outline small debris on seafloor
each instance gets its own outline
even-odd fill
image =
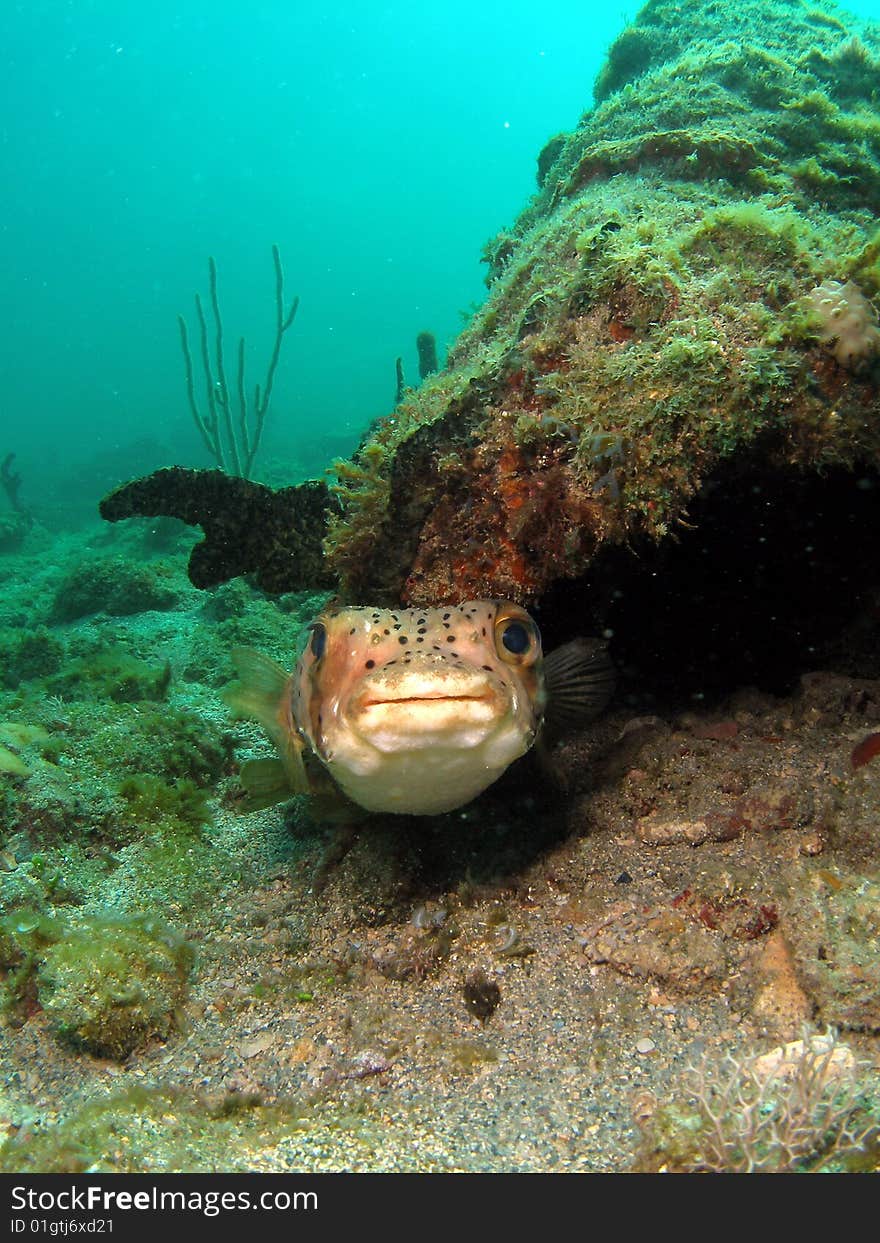
[[[499,986],[495,981],[488,978],[483,971],[477,970],[468,975],[463,985],[463,996],[465,1006],[469,1013],[482,1022],[486,1021],[494,1012],[501,1000],[501,991]]]
[[[875,732],[868,735],[857,744],[851,754],[851,764],[854,770],[863,766],[880,753],[880,732]]]

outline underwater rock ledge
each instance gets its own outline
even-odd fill
[[[490,296],[450,351],[448,364],[373,426],[351,462],[337,463],[338,485],[312,482],[278,492],[209,472],[161,473],[118,490],[101,504],[104,517],[167,513],[204,525],[207,540],[192,554],[191,577],[201,587],[250,571],[267,590],[337,582],[346,600],[415,604],[499,595],[532,605],[560,582],[585,576],[611,548],[637,547],[649,572],[651,551],[687,529],[720,478],[757,476],[764,492],[775,471],[821,475],[831,469],[872,477],[880,462],[878,331],[874,300],[880,290],[880,123],[875,110],[880,32],[832,6],[810,10],[798,0],[744,0],[734,11],[710,2],[691,4],[683,27],[678,5],[652,0],[614,43],[596,85],[596,104],[542,161],[542,187],[514,225],[487,245]],[[745,505],[737,519],[749,530],[755,517]]]

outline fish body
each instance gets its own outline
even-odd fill
[[[277,745],[287,793],[313,791],[303,757],[313,756],[347,797],[367,811],[430,815],[454,810],[475,798],[532,746],[541,727],[553,682],[553,657],[545,661],[537,625],[527,611],[510,601],[480,600],[439,608],[389,610],[364,607],[329,610],[312,621],[305,647],[291,675],[269,659],[245,648],[232,653],[241,680],[225,696],[237,713],[258,718]],[[606,653],[592,649],[556,661],[570,687],[579,675],[583,684],[572,700],[581,706],[588,701],[591,715],[608,699],[614,681]],[[278,772],[259,760],[241,770],[256,806],[275,800]]]

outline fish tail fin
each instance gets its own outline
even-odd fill
[[[287,700],[289,676],[274,660],[252,649],[237,646],[230,654],[239,678],[222,692],[223,700],[236,716],[254,719],[261,724],[277,748],[281,764],[286,774],[289,793],[309,793],[309,785],[302,758],[303,743],[296,730],[295,722],[289,719]]]
[[[547,701],[545,723],[551,731],[580,728],[600,714],[611,700],[616,686],[616,674],[606,646],[601,640],[577,638],[550,653],[544,660],[544,672]]]

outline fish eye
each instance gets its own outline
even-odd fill
[[[514,621],[504,626],[501,632],[501,642],[508,651],[516,655],[522,655],[530,645],[530,636],[526,628],[522,623]]]
[[[311,637],[309,645],[310,651],[317,661],[323,656],[325,650],[327,634],[325,626],[319,622],[315,622],[311,628]]]
[[[540,636],[536,625],[524,610],[516,609],[514,613],[506,612],[499,615],[495,623],[495,640],[497,653],[505,663],[524,666],[533,663],[540,651]]]

